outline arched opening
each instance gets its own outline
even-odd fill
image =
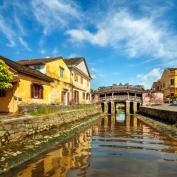
[[[104,103],[101,103],[101,107],[103,114],[105,110]]]
[[[109,102],[108,105],[108,114],[111,114],[111,102]]]
[[[133,102],[130,102],[130,114],[133,114],[134,112],[133,106],[134,106]]]
[[[140,103],[138,101],[137,106],[137,110],[141,109],[140,108]]]

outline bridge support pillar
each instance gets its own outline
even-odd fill
[[[107,114],[108,112],[108,103],[106,102],[104,102],[104,113]]]
[[[130,113],[130,101],[126,101],[126,105],[125,112],[128,116]]]
[[[115,104],[112,100],[111,105],[111,113],[113,113],[114,115],[115,111]]]
[[[136,114],[137,112],[137,102],[135,100],[133,103],[133,114]]]

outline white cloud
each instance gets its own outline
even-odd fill
[[[10,47],[14,47],[15,45],[14,35],[15,35],[13,30],[11,28],[5,21],[1,15],[0,16],[0,34],[1,32],[4,36],[5,34],[5,36],[9,42],[8,46]]]
[[[18,37],[18,39],[20,43],[25,49],[30,51],[31,49],[29,47],[27,42],[25,41],[24,40],[22,37]]]
[[[83,41],[89,42],[94,45],[97,45],[103,47],[111,46],[116,49],[118,48],[122,50],[130,57],[149,56],[157,59],[161,59],[163,62],[170,61],[175,61],[177,57],[177,52],[176,48],[177,44],[177,35],[173,34],[166,25],[162,25],[158,24],[156,20],[152,17],[150,18],[144,17],[138,18],[131,15],[128,11],[122,10],[122,11],[114,13],[107,16],[104,20],[96,24],[95,23],[96,28],[96,32],[90,32],[89,30],[81,28],[82,29],[73,29],[67,30],[66,34],[70,36],[73,41],[80,42],[85,42]]]
[[[63,26],[67,26],[69,22],[74,19],[78,19],[80,18],[80,14],[78,6],[72,1],[70,0],[32,0],[32,10],[37,20],[44,28],[44,34],[48,34],[52,29],[62,28]]]
[[[149,73],[143,74],[138,74],[136,77],[138,81],[139,81],[141,85],[144,85],[146,89],[150,89],[152,85],[153,82],[159,79],[160,79],[162,72],[160,68],[153,68],[153,69],[148,72]]]
[[[59,56],[60,52],[58,48],[56,47],[52,50],[51,54],[52,52],[52,55],[56,57],[57,56]]]
[[[21,34],[24,35],[26,34],[26,32],[23,25],[20,20],[16,15],[14,18],[14,19],[17,26]]]

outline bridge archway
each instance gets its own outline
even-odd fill
[[[130,114],[134,114],[134,103],[132,102],[130,102]]]
[[[137,110],[139,110],[141,105],[139,101],[137,104]]]
[[[104,114],[105,111],[105,106],[103,102],[101,104],[101,109]]]
[[[111,114],[111,109],[112,111],[111,106],[111,102],[108,102],[108,114]]]

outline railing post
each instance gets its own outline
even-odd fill
[[[137,110],[137,101],[133,101],[133,114],[136,114]]]
[[[126,114],[129,115],[130,113],[130,101],[128,99],[126,102]]]

